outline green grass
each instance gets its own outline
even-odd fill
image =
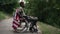
[[[0,20],[2,20],[6,18],[6,14],[2,12],[0,12]]]
[[[39,22],[40,29],[42,32],[42,34],[60,34],[60,29],[49,25],[45,24],[41,22]]]

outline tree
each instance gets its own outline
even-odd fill
[[[14,11],[14,7],[15,9],[18,5],[18,1],[20,0],[0,0],[0,11],[4,11],[6,13],[10,14]]]
[[[60,15],[60,0],[26,0],[29,2],[25,4],[27,5],[26,6],[27,8],[25,9],[29,9],[26,11],[30,12],[27,14],[31,15],[36,16],[38,17],[40,21],[47,23],[51,25],[56,25],[60,26],[60,17],[59,19]]]

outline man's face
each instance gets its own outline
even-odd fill
[[[25,6],[24,7],[24,2],[22,2],[21,1],[20,6],[24,8]]]

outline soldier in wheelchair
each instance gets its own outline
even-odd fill
[[[29,30],[30,32],[37,32],[39,30],[37,29],[37,21],[38,21],[38,18],[37,17],[32,17],[32,16],[26,16],[25,13],[24,13],[23,8],[24,8],[24,5],[23,2],[20,3],[21,7],[19,8],[18,15],[19,15],[20,21],[19,23],[20,23],[20,26],[22,22],[25,22],[26,25],[25,25],[25,27],[24,27],[23,30],[25,27],[29,28]],[[31,24],[28,26],[29,23]],[[29,27],[29,26],[31,26]],[[22,4],[23,4],[23,5]],[[21,26],[20,27],[21,27]]]

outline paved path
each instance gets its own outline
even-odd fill
[[[0,34],[38,34],[36,33],[30,33],[30,32],[18,33],[13,32],[13,30],[11,26],[12,26],[12,23],[13,19],[11,18],[7,19],[6,19],[2,21],[0,21]],[[39,34],[41,34],[41,31],[39,29]]]

